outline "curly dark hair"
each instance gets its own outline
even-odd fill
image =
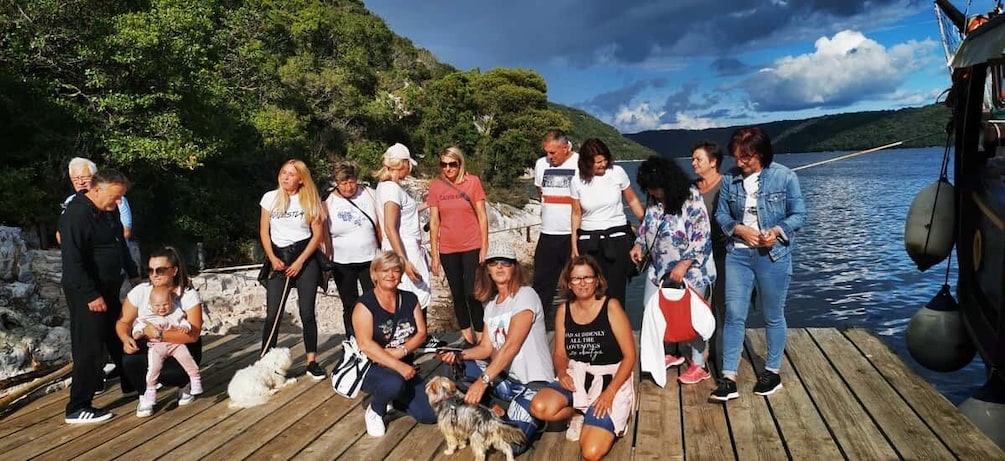
[[[678,215],[682,213],[684,204],[690,195],[691,179],[675,161],[661,156],[651,156],[640,165],[636,179],[641,188],[647,191],[647,202],[654,199],[648,193],[651,189],[663,189],[663,204],[665,212],[672,215]]]

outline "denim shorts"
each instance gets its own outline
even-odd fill
[[[611,433],[616,435],[613,421],[609,413],[602,418],[598,418],[594,413],[594,408],[591,403],[584,417],[584,425],[588,425],[600,428],[606,430]],[[571,407],[573,404],[573,393],[562,387],[558,381],[553,381],[546,386],[546,388],[556,390],[566,398],[566,405]]]

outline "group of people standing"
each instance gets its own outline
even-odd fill
[[[375,190],[360,183],[360,167],[348,161],[335,164],[332,191],[319,191],[303,161],[291,159],[280,168],[276,187],[261,197],[260,239],[267,257],[265,280],[267,303],[262,350],[275,346],[282,307],[292,288],[296,288],[306,354],[306,374],[318,380],[327,376],[317,359],[316,291],[330,269],[343,304],[345,331],[374,364],[361,385],[372,397],[364,415],[368,434],[383,436],[385,414],[398,407],[425,424],[437,419],[424,394],[413,360],[416,352],[436,352],[466,383],[466,403],[509,402],[504,416],[531,438],[544,422],[571,419],[567,438],[579,441],[584,459],[601,459],[625,431],[634,405],[634,364],[641,355],[644,368],[662,386],[668,367],[690,363],[677,379],[684,384],[698,383],[717,372],[719,384],[709,399],[723,401],[737,398],[737,372],[752,295],[766,317],[768,353],[765,367],[753,390],[765,396],[782,386],[778,375],[785,342],[784,306],[790,274],[792,245],[806,213],[796,174],[774,162],[770,139],[759,127],[736,130],[727,147],[737,167],[720,175],[724,155],[714,143],[700,143],[691,150],[696,182],[672,160],[653,156],[641,163],[636,180],[646,197],[640,201],[628,176],[601,139],[587,139],[576,153],[565,132],[550,130],[541,142],[545,155],[534,166],[534,181],[540,194],[542,226],[530,285],[511,245],[489,241],[485,193],[478,177],[466,171],[464,154],[454,146],[439,152],[440,175],[430,182],[425,204],[414,199],[401,185],[417,164],[405,145],[395,144],[384,152]],[[99,332],[116,363],[125,362],[128,379],[122,380],[123,392],[145,385],[136,415],[150,415],[158,381],[184,386],[178,398],[190,402],[200,390],[198,371],[189,366],[200,359],[201,304],[174,249],[157,252],[150,257],[150,282],[132,289],[123,308],[112,293],[112,271],[121,283],[122,267],[132,277],[116,207],[129,184],[117,171],[93,175],[89,189],[70,202],[59,226],[63,236],[64,282],[74,327],[74,359],[82,370],[96,366],[103,346],[82,345],[78,337]],[[681,345],[688,359],[680,357],[673,345],[643,341],[638,351],[625,308],[626,287],[631,276],[643,276],[647,301],[666,283],[686,283],[710,300],[718,325],[710,346],[701,339]],[[430,276],[446,275],[462,339],[455,349],[427,334],[426,311],[431,300]],[[109,416],[89,406],[97,378],[75,368],[67,422],[85,422]],[[166,303],[180,307],[185,324],[150,321],[151,316],[167,316]],[[429,208],[430,255],[423,246],[419,212]],[[134,356],[143,349],[156,350],[143,365],[131,368],[121,352]],[[628,222],[626,207],[640,223],[637,230]],[[644,258],[651,262],[639,274],[631,273]],[[153,347],[158,342],[185,344],[182,348]],[[177,351],[176,367],[160,366]],[[554,348],[549,347],[547,330],[555,330]]]

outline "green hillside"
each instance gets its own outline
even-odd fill
[[[589,138],[599,138],[609,147],[615,159],[619,160],[638,159],[644,159],[652,155],[657,155],[657,152],[622,135],[613,127],[606,124],[585,112],[581,110],[549,102],[549,108],[564,115],[571,122],[572,126],[568,132],[571,138],[578,144]]]
[[[951,114],[949,109],[943,105],[933,104],[924,107],[830,115],[802,120],[788,120],[765,123],[761,125],[770,135],[776,152],[783,153],[829,151],[851,151],[871,148],[903,140],[903,147],[922,147],[942,145],[945,141],[945,128]],[[688,156],[691,145],[701,140],[711,140],[725,146],[737,126],[699,130],[670,130],[648,131],[625,136],[664,155],[673,156]]]

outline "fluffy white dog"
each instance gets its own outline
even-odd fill
[[[230,398],[230,408],[248,408],[266,403],[270,396],[276,393],[281,388],[294,383],[296,378],[286,378],[286,373],[292,363],[291,354],[289,348],[272,348],[259,360],[253,364],[237,371],[229,383],[227,392]]]

